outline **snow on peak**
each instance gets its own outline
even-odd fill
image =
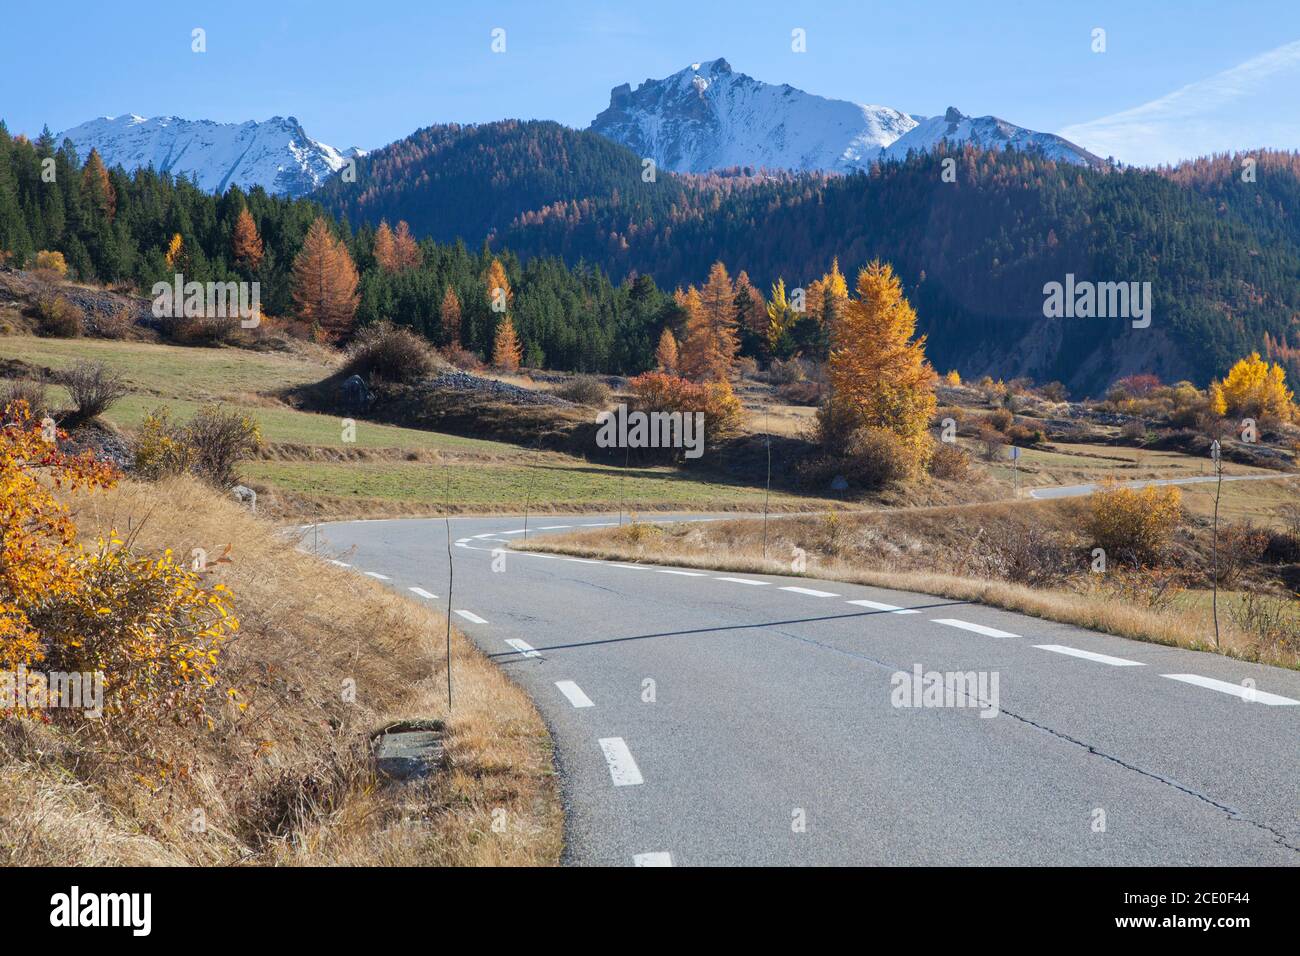
[[[310,192],[345,165],[350,155],[364,155],[363,151],[345,153],[310,138],[295,117],[273,117],[263,122],[224,123],[167,116],[147,118],[131,113],[115,117],[102,117],[73,127],[59,136],[73,141],[82,159],[94,148],[108,166],[121,166],[129,171],[148,166],[178,177],[193,178],[204,191],[223,192],[233,184],[246,190],[259,185],[271,193],[296,196]]]
[[[626,83],[611,90],[610,105],[595,118],[590,128],[675,172],[698,172],[734,166],[850,172],[883,158],[904,158],[910,150],[929,150],[945,139],[953,144],[969,142],[988,148],[1038,149],[1054,159],[1084,164],[1099,164],[1101,160],[1057,136],[1027,130],[992,116],[971,119],[950,106],[942,117],[913,116],[890,107],[825,98],[785,85],[772,85],[734,71],[724,58],[694,63],[663,80],[648,79],[634,90]]]

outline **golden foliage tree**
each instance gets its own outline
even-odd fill
[[[840,271],[836,256],[829,272],[809,284],[806,297],[806,312],[807,316],[824,325],[833,325],[842,313],[843,307],[848,301],[849,295],[846,279]]]
[[[504,268],[498,259],[494,259],[485,274],[484,279],[486,295],[490,306],[494,312],[501,313],[508,312],[513,301],[513,294]]]
[[[1220,415],[1248,416],[1257,418],[1273,417],[1285,422],[1297,417],[1297,409],[1293,403],[1294,393],[1287,387],[1284,368],[1278,364],[1270,364],[1254,351],[1251,355],[1238,361],[1223,380],[1212,383],[1210,394],[1211,410]]]
[[[240,210],[232,234],[232,251],[235,262],[254,273],[260,267],[264,254],[263,243],[249,210],[245,207]]]
[[[317,327],[324,336],[336,340],[344,338],[351,329],[358,301],[357,289],[358,279],[356,268],[346,248],[330,232],[323,218],[318,217],[311,226],[293,266],[293,296],[299,318]]]
[[[910,466],[917,471],[928,461],[932,444],[927,430],[937,404],[933,389],[934,373],[925,358],[924,337],[915,338],[916,313],[903,294],[901,283],[889,265],[874,261],[857,276],[857,298],[844,302],[843,313],[831,331],[832,345],[828,363],[829,397],[819,414],[822,439],[825,445],[841,447],[857,427],[883,428],[899,436],[911,456]]]
[[[183,239],[180,233],[174,233],[168,245],[165,255],[165,260],[169,269],[175,269],[182,261],[184,254],[184,246]]]
[[[779,347],[780,342],[798,317],[787,296],[784,280],[780,278],[771,288],[771,297],[766,306],[767,323],[764,335],[769,354],[775,354]]]
[[[386,220],[382,220],[375,234],[373,250],[376,261],[381,270],[390,274],[398,271],[398,265],[396,247],[393,233]]]
[[[397,272],[419,267],[423,260],[423,255],[411,232],[408,224],[405,220],[401,220],[393,237],[394,255]]]
[[[746,271],[742,270],[737,277],[735,284],[735,307],[738,326],[765,341],[768,319],[765,302],[760,292],[752,284]]]
[[[683,303],[687,312],[685,339],[679,358],[682,373],[689,379],[700,382],[729,380],[732,375],[738,346],[735,290],[725,267],[721,262],[714,262],[707,281],[702,289],[689,288]]]
[[[452,287],[448,285],[445,291],[440,308],[440,321],[444,343],[446,347],[454,349],[460,347],[461,341],[462,317],[460,300]]]
[[[504,370],[513,371],[518,369],[522,360],[522,349],[511,318],[507,315],[501,321],[497,328],[493,351],[493,365]]]
[[[679,358],[677,342],[670,329],[666,328],[662,332],[656,351],[656,364],[659,371],[671,374],[676,374]]]

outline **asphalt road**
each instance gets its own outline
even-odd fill
[[[1087,484],[1053,486],[1030,489],[1029,496],[1035,499],[1051,499],[1081,496],[1091,494],[1100,487],[1096,482]],[[1155,479],[1120,482],[1123,487],[1141,488],[1151,486],[1184,485],[1217,482],[1217,476],[1198,476],[1169,479]],[[1237,475],[1223,475],[1223,482],[1258,480],[1276,480],[1297,476],[1282,472],[1267,474]]]
[[[1300,673],[1136,642],[968,603],[837,582],[603,562],[504,550],[523,535],[520,517],[451,518],[455,584],[452,608],[457,625],[532,695],[553,732],[567,813],[567,863],[604,865],[849,864],[1060,864],[1300,864]],[[447,542],[442,519],[347,522],[320,526],[323,553],[420,601],[447,607]],[[917,665],[923,673],[972,674],[969,695],[958,682],[940,706],[924,690],[906,707]],[[529,536],[614,521],[614,516],[532,517]]]

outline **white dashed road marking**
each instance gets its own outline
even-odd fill
[[[758,586],[765,585],[769,582],[757,580],[732,577],[717,577],[716,580],[748,585],[754,585]]]
[[[536,529],[540,531],[551,530],[567,529],[573,526],[567,525],[555,525],[553,526],[543,526]]]
[[[837,594],[813,589],[794,586],[784,586],[779,588],[781,590],[817,597],[837,597]]]
[[[436,600],[436,595],[433,594],[419,587],[410,587],[409,590],[419,596],[427,599]]]
[[[901,614],[912,614],[921,613],[917,610],[904,608],[887,604],[863,599],[865,600],[850,600],[846,602],[852,605],[865,607],[880,611]]]
[[[347,568],[351,567],[351,565],[347,563],[332,559],[330,559],[330,563],[340,567]]]
[[[613,738],[603,738],[598,741],[607,762],[614,786],[624,786],[639,785],[643,783],[643,778],[623,738],[615,737]]]
[[[633,860],[635,867],[673,867],[671,854],[667,852],[649,852],[634,855]]]
[[[956,619],[932,619],[934,623],[937,623],[970,631],[992,637],[998,638],[1019,637],[1020,635]]]
[[[473,623],[480,624],[487,624],[489,622],[470,611],[462,609],[455,609],[454,613],[467,620]]]
[[[542,655],[530,645],[519,639],[506,639],[505,642],[524,657],[538,658]]]
[[[1082,650],[1062,645],[1034,645],[1036,648],[1093,661],[1114,666],[1146,666],[1140,662]]]
[[[556,686],[575,708],[583,708],[595,706],[593,702],[581,689],[575,681],[556,681]]]
[[[386,581],[391,579],[387,576],[374,572],[368,572],[368,571],[363,573],[367,574],[366,575],[376,579]]]
[[[1300,705],[1300,701],[1281,696],[1260,691],[1254,688],[1191,674],[1164,674],[1160,676],[1199,686],[1235,696],[1249,702],[1255,702],[1273,706]]]
[[[651,570],[661,573],[688,576],[705,576],[704,572],[698,572],[672,569],[662,568],[652,568]]]

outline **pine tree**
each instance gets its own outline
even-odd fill
[[[930,455],[931,441],[927,430],[935,410],[934,373],[925,358],[925,337],[915,338],[916,313],[904,296],[901,283],[889,265],[874,261],[857,278],[857,298],[848,300],[834,331],[827,371],[832,393],[819,417],[823,444],[839,449],[855,427],[867,426],[887,429],[898,436],[910,453],[910,465],[914,470],[924,466]]]
[[[461,348],[461,325],[462,321],[460,301],[452,287],[447,285],[440,307],[440,323],[444,347],[455,349]]]
[[[324,336],[337,341],[346,337],[352,326],[358,302],[357,290],[358,278],[355,266],[346,248],[332,236],[324,219],[318,216],[309,229],[301,249],[293,264],[293,297],[299,318],[319,329]]]
[[[231,242],[234,261],[243,267],[250,273],[255,273],[261,265],[264,254],[263,244],[253,219],[247,208],[243,207],[240,211],[233,230]]]
[[[511,319],[508,315],[501,320],[497,329],[493,351],[493,365],[507,371],[513,371],[518,369],[522,359],[522,351]]]
[[[101,212],[110,224],[113,220],[116,209],[116,196],[107,171],[97,151],[93,148],[88,157],[82,173],[82,192],[88,203]]]
[[[659,371],[669,374],[676,375],[679,359],[677,342],[669,328],[663,328],[656,351],[656,364]]]
[[[378,266],[385,272],[391,274],[396,273],[399,269],[396,246],[393,233],[386,220],[382,220],[375,234],[373,251]]]

